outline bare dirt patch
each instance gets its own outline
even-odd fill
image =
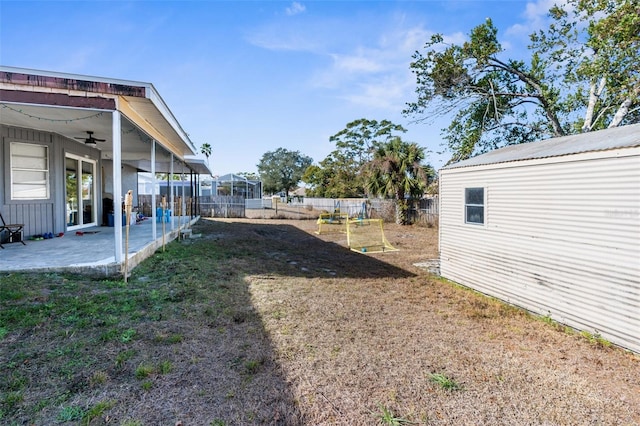
[[[348,425],[401,424],[401,419],[422,425],[535,424],[640,424],[640,358],[636,355],[595,342],[479,294],[435,278],[413,264],[437,257],[437,228],[385,226],[387,239],[400,251],[380,254],[360,254],[347,250],[345,234],[315,235],[316,221],[203,219],[193,228],[202,238],[174,243],[135,269],[129,283],[88,281],[77,277],[30,276],[17,282],[28,291],[10,290],[0,302],[4,317],[20,322],[20,327],[1,323],[0,366],[0,424],[53,424],[78,412],[70,424],[210,425],[280,424],[293,425]],[[17,308],[27,309],[38,321],[25,321],[18,314]],[[85,299],[71,306],[58,291]],[[15,276],[0,276],[6,285],[16,283]]]

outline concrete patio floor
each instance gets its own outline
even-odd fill
[[[124,261],[125,227],[122,228],[123,254],[121,263],[116,263],[114,245],[115,236],[113,227],[93,227],[82,229],[83,235],[76,235],[76,231],[70,231],[62,237],[40,240],[25,240],[26,246],[19,243],[3,243],[4,249],[0,249],[0,273],[13,272],[72,272],[95,276],[108,276],[121,275]],[[143,260],[151,256],[162,244],[162,223],[156,223],[150,218],[129,227],[128,266],[130,270]],[[165,235],[164,242],[168,243],[176,238],[181,230],[191,226],[200,218],[177,217],[172,217],[172,222],[165,223]],[[156,227],[156,241],[153,240],[152,226]]]

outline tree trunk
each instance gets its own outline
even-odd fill
[[[407,201],[403,198],[396,200],[396,224],[401,225],[407,225],[408,219],[407,215],[408,209]]]
[[[490,58],[491,60],[492,66],[497,66],[502,69],[517,76],[521,81],[529,85],[535,89],[536,93],[531,95],[531,97],[536,98],[542,106],[546,116],[553,129],[554,135],[556,137],[564,136],[565,133],[555,110],[545,95],[542,84],[530,74],[526,73],[495,58]]]
[[[588,106],[586,111],[585,116],[584,122],[582,128],[582,132],[587,132],[591,131],[593,123],[593,116],[596,105],[605,87],[606,82],[606,78],[602,77],[598,86],[596,86],[596,82],[594,81],[591,83]]]
[[[610,128],[617,127],[622,121],[625,116],[628,112],[633,103],[632,97],[630,96],[621,104],[611,122],[608,127]],[[634,95],[637,97],[640,93],[640,85],[634,89]]]

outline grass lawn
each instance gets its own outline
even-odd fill
[[[0,274],[0,425],[240,425],[263,424],[300,425],[603,424],[640,425],[640,357],[596,339],[431,276],[413,264],[437,257],[437,229],[386,225],[387,238],[400,251],[381,254],[360,254],[347,251],[345,234],[314,235],[315,221],[202,219],[193,229],[203,237],[172,243],[136,268],[126,285],[123,280],[98,280],[63,274]]]

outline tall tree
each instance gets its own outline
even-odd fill
[[[531,58],[528,62],[506,58],[497,37],[497,31],[490,19],[472,30],[467,41],[461,45],[445,45],[442,35],[435,35],[425,47],[425,52],[416,52],[410,66],[416,77],[417,100],[408,104],[404,112],[420,121],[443,115],[454,115],[451,124],[443,131],[454,162],[501,146],[638,121],[640,114],[634,109],[640,95],[638,58],[640,30],[640,10],[637,0],[568,0],[563,8],[555,7],[549,11],[554,23],[547,29],[532,35]]]
[[[306,194],[317,197],[336,198],[364,197],[364,184],[360,172],[361,166],[350,156],[346,156],[341,150],[335,150],[324,159],[317,165],[312,165],[306,170],[302,180],[311,187]]]
[[[358,164],[363,164],[371,159],[374,150],[381,144],[389,140],[394,136],[394,132],[406,133],[406,129],[385,119],[381,121],[373,120],[362,118],[351,122],[346,125],[346,128],[331,136],[329,140],[335,143],[337,148],[343,156],[351,158]]]
[[[300,153],[299,151],[290,151],[284,148],[279,148],[275,151],[266,152],[261,158],[257,166],[260,177],[263,183],[263,190],[266,192],[273,192],[284,191],[288,195],[291,190],[296,188],[302,177],[306,169],[313,163],[313,159]]]
[[[422,195],[428,184],[429,176],[433,169],[422,164],[425,157],[424,150],[416,144],[405,142],[399,137],[395,137],[380,145],[374,152],[372,160],[366,164],[367,178],[367,188],[372,194],[395,199],[396,205],[396,223],[404,225],[408,223],[407,213],[409,208],[409,201],[407,197],[418,197]]]
[[[212,153],[212,146],[208,143],[203,143],[201,147],[201,153],[206,156],[207,162]]]
[[[363,197],[366,193],[364,176],[361,172],[364,165],[372,159],[374,150],[388,141],[398,133],[403,133],[407,131],[401,125],[395,124],[388,120],[379,121],[362,118],[348,123],[345,128],[329,138],[330,142],[336,143],[336,149],[317,165],[310,168],[302,180],[312,186],[311,192],[314,196],[334,198],[349,197]]]
[[[497,37],[497,30],[488,18],[485,23],[474,28],[470,33],[469,40],[461,45],[445,45],[443,35],[435,34],[425,47],[426,53],[416,52],[410,66],[417,79],[417,100],[408,104],[403,114],[415,116],[419,121],[438,116],[454,114],[452,122],[444,132],[444,136],[453,155],[452,161],[462,160],[480,152],[485,152],[503,144],[511,144],[534,140],[546,135],[560,136],[565,133],[559,118],[558,91],[553,85],[545,81],[544,71],[535,59],[528,65],[523,62],[500,57],[503,51]]]
[[[570,96],[566,97],[564,106],[567,111],[576,111],[572,124],[573,130],[583,132],[640,121],[638,110],[640,94],[640,4],[637,0],[569,0],[561,7],[556,5],[548,12],[553,21],[549,28],[531,35],[531,48],[545,63],[549,77],[563,81]]]

